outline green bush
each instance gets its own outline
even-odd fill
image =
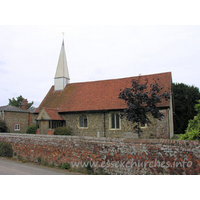
[[[9,157],[10,159],[13,155],[13,151],[12,146],[10,143],[5,142],[1,142],[0,145],[0,156],[5,157]]]
[[[93,174],[94,172],[93,166],[92,168],[93,162],[91,161],[87,161],[86,164],[87,162],[87,166],[85,167],[87,171],[89,174]]]
[[[41,164],[41,157],[39,157],[37,159],[39,164],[40,162]]]
[[[66,170],[70,169],[71,165],[70,167],[70,163],[63,163],[62,167],[60,168],[64,169],[68,169]]]
[[[40,163],[44,166],[48,166],[48,162],[47,161],[43,161]]]
[[[53,168],[55,166],[53,162],[52,164],[51,164],[48,166]]]
[[[194,116],[194,118],[190,120],[189,121],[188,126],[186,130],[186,133],[184,134],[180,134],[179,139],[184,140],[200,140],[200,101],[199,99],[199,103],[195,105],[195,109],[197,112],[197,116]]]
[[[23,161],[23,157],[20,155],[17,156],[17,157],[19,161]]]
[[[25,158],[25,159],[22,160],[22,163],[28,163],[29,161],[29,160]]]
[[[61,168],[62,167],[62,163],[59,163],[58,167]]]
[[[186,133],[184,134],[180,134],[179,139],[182,140],[200,140],[200,130],[189,130],[191,131],[186,131]]]
[[[36,134],[37,127],[35,126],[37,125],[32,125],[28,126],[28,127],[26,131],[26,133],[31,134]]]
[[[71,135],[72,132],[71,129],[70,129],[67,127],[59,127],[55,129],[54,134],[55,135]]]
[[[7,132],[8,130],[8,129],[5,122],[1,120],[0,121],[0,132]]]

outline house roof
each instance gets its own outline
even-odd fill
[[[17,112],[29,113],[30,111],[22,109],[21,108],[9,105],[5,106],[1,106],[0,108],[0,111]]]
[[[37,108],[33,107],[31,107],[27,110],[31,113],[34,113],[35,112]]]
[[[114,110],[125,109],[126,107],[124,100],[118,98],[120,91],[126,88],[130,88],[132,83],[131,84],[132,79],[138,79],[138,75],[137,77],[133,77],[118,79],[106,80],[89,82],[75,83],[71,83],[67,85],[63,91],[54,91],[54,87],[53,85],[38,108],[35,113],[39,113],[43,107],[52,108],[59,108],[59,113],[64,112],[90,111],[107,110]],[[160,83],[163,87],[163,91],[170,91],[172,83],[171,75],[171,71],[166,73],[162,73],[150,75],[141,76],[141,82],[145,82],[145,79],[148,78],[149,83],[154,83],[154,78],[159,79]],[[171,102],[164,100],[157,106],[162,107],[169,107]]]
[[[49,116],[52,120],[65,120],[58,114],[57,110],[58,111],[57,109],[49,108],[44,108],[44,109]]]

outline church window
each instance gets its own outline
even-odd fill
[[[110,128],[113,129],[120,129],[120,118],[119,113],[111,113],[110,118]]]
[[[86,115],[81,115],[79,119],[79,127],[86,128],[87,126],[87,119]]]

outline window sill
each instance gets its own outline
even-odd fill
[[[80,129],[88,129],[88,127],[77,127]]]
[[[110,130],[113,131],[111,130],[116,131],[120,131],[122,129],[120,128],[117,129],[113,128],[108,129]]]

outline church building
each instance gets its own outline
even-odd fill
[[[37,134],[42,134],[53,135],[55,128],[65,126],[72,130],[72,135],[77,136],[106,137],[117,137],[130,138],[132,137],[137,138],[138,134],[133,131],[134,124],[126,120],[125,118],[121,119],[120,114],[127,106],[123,100],[118,98],[120,91],[126,88],[130,88],[132,79],[136,79],[139,77],[132,77],[97,81],[93,81],[77,83],[70,83],[70,80],[65,51],[64,40],[63,40],[53,85],[35,112],[37,116],[36,120],[37,124]],[[158,106],[160,110],[164,115],[164,119],[160,121],[150,116],[149,117],[152,123],[149,127],[145,124],[141,125],[142,132],[141,137],[144,138],[169,138],[173,137],[173,104],[171,88],[172,88],[172,81],[171,72],[167,72],[165,73],[161,73],[150,75],[141,76],[141,82],[145,82],[145,79],[148,78],[149,83],[153,83],[154,78],[159,78],[161,84],[166,91],[170,92],[170,98],[168,101],[164,100]]]

